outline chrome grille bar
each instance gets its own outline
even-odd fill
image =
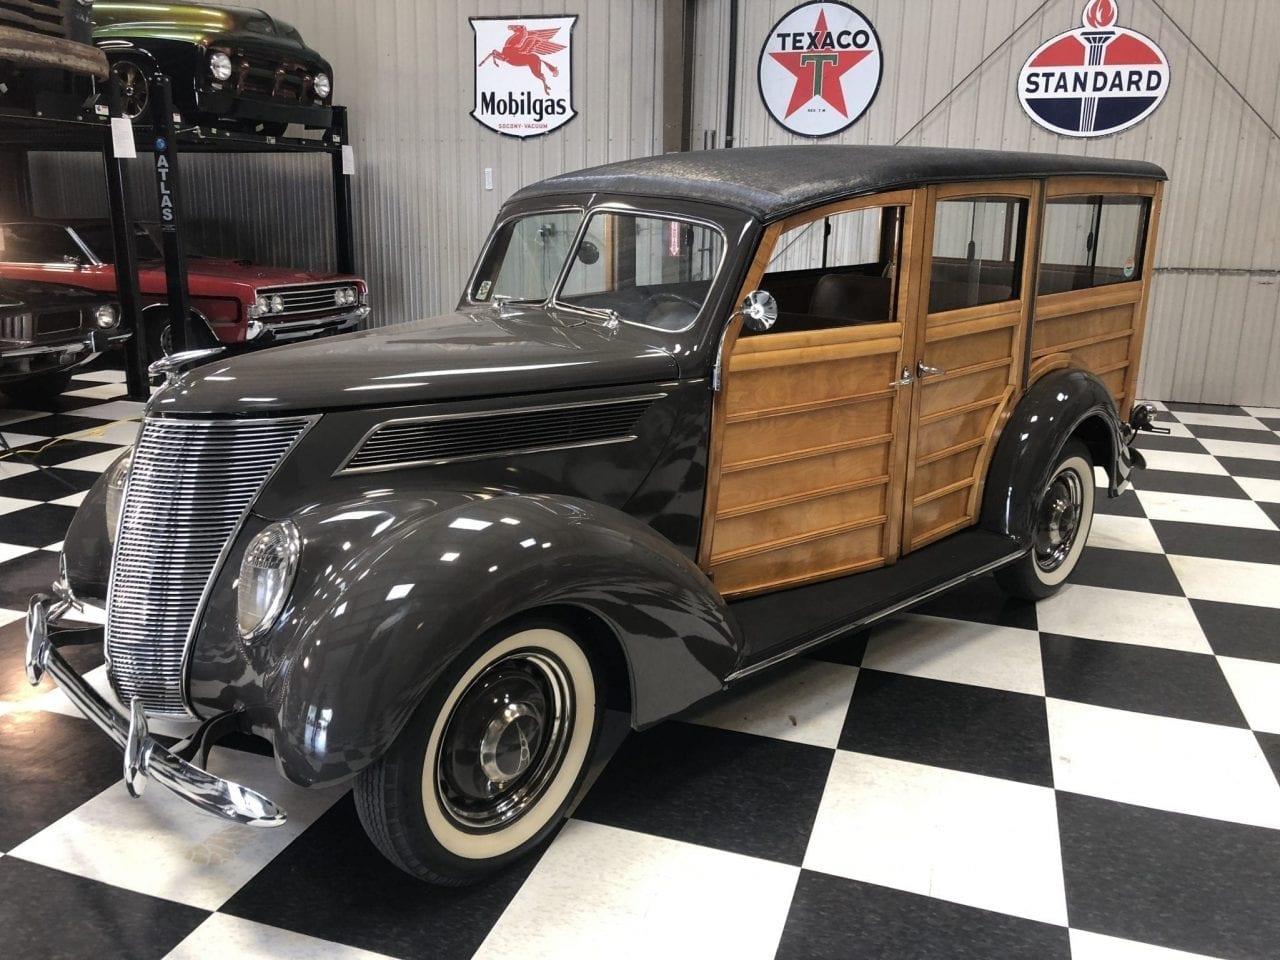
[[[445,463],[463,460],[524,454],[634,440],[637,422],[661,394],[596,401],[385,421],[366,435],[340,471],[344,473],[366,472]]]
[[[335,291],[346,288],[359,290],[355,282],[340,282],[340,281],[298,285],[261,288],[257,291],[260,296],[280,296],[284,305],[283,313],[268,314],[266,320],[273,320],[286,315],[292,314],[349,309],[354,305],[337,303],[335,299]]]
[[[209,588],[225,554],[263,485],[312,421],[306,418],[199,421],[150,417],[145,420],[137,444],[123,502],[107,597],[106,656],[112,684],[124,704],[139,696],[149,715],[179,717],[191,716],[185,693],[184,663]]]

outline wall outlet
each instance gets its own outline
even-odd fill
[[[490,191],[494,189],[493,170],[490,166],[483,169],[483,178],[484,188],[486,191]]]

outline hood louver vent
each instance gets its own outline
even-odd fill
[[[635,424],[660,394],[600,402],[515,409],[390,421],[378,426],[366,437],[342,469],[344,473],[374,471],[621,442],[633,439]]]

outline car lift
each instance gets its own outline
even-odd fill
[[[143,337],[133,210],[125,165],[133,158],[117,155],[111,120],[119,131],[124,123],[118,82],[113,78],[95,84],[91,96],[79,103],[40,101],[31,109],[12,109],[0,104],[0,213],[31,215],[34,205],[29,168],[29,151],[101,152],[105,167],[107,203],[115,250],[115,272],[122,315],[135,332],[126,349],[126,385],[130,399],[145,400],[149,397],[146,341]],[[168,303],[183,306],[173,327],[174,352],[208,345],[208,333],[195,322],[188,305],[186,260],[182,242],[180,156],[185,153],[326,153],[331,159],[336,262],[337,272],[355,273],[351,172],[346,107],[334,106],[332,126],[319,137],[275,137],[186,124],[172,108],[170,80],[160,73],[150,80],[154,93],[149,127],[133,123],[131,130],[137,153],[153,153],[157,162],[157,189],[162,213],[167,209],[170,215],[162,224]]]

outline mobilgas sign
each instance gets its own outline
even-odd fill
[[[1169,89],[1170,73],[1167,58],[1153,40],[1138,32],[1117,26],[1118,12],[1116,0],[1089,0],[1083,11],[1082,27],[1056,36],[1034,51],[1022,68],[1018,81],[1018,97],[1031,120],[1054,132],[1071,137],[1097,137],[1119,132],[1142,121],[1158,107]]]
[[[852,125],[868,109],[879,88],[883,67],[879,38],[871,22],[857,9],[840,2],[806,3],[789,11],[776,23],[765,40],[758,63],[759,92],[771,116],[786,129],[804,136],[817,138],[835,135]]]
[[[519,138],[543,135],[565,124],[577,114],[573,104],[572,67],[572,36],[577,16],[535,17],[512,18],[470,18],[475,40],[475,103],[471,115],[480,123],[502,134]]]

